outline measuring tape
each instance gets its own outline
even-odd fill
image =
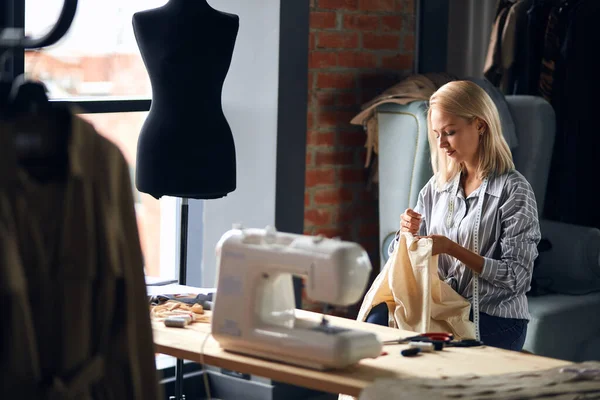
[[[474,247],[473,251],[477,254],[479,254],[479,231],[481,219],[484,197],[488,182],[486,177],[481,184],[477,208],[476,220],[473,235]],[[479,313],[479,274],[473,271],[473,277],[472,281],[473,285],[473,319],[475,324],[476,334],[476,340],[480,340]]]
[[[488,179],[485,178],[480,187],[480,191],[478,195],[478,200],[476,214],[476,219],[473,234],[473,251],[477,254],[479,254],[479,231],[481,219],[483,203],[486,189],[487,189]],[[480,340],[479,313],[479,274],[473,271],[472,285],[473,295],[473,321],[475,325],[476,335],[476,340]],[[454,205],[460,179],[458,178],[455,182],[452,192],[452,196],[448,205],[448,213],[446,223],[447,228],[451,228],[453,225]]]

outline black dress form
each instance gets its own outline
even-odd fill
[[[136,168],[136,185],[138,190],[158,198],[164,195],[187,198],[204,199],[219,198],[236,189],[236,157],[232,132],[222,110],[221,99],[222,86],[229,68],[239,27],[239,17],[212,9],[205,0],[170,0],[165,6],[133,14],[133,26],[136,40],[149,75],[152,88],[152,102],[149,114],[142,128],[138,141]]]

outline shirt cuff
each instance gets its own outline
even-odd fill
[[[480,275],[483,279],[489,282],[493,282],[495,280],[498,268],[499,261],[490,258],[484,257],[484,262],[481,274]]]

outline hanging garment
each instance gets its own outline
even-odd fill
[[[562,62],[561,48],[565,38],[568,20],[569,7],[573,2],[565,1],[564,3],[551,9],[546,27],[543,51],[543,56],[541,61],[538,93],[553,105],[553,97],[554,81],[557,77],[556,71],[557,65]]]
[[[502,63],[503,73],[500,88],[504,94],[516,94],[517,79],[524,67],[527,55],[526,50],[527,41],[525,39],[527,32],[527,11],[531,6],[533,0],[518,0],[510,9],[508,13],[502,36]]]
[[[533,6],[533,0],[519,0],[511,9],[511,13],[513,13],[515,21],[514,26],[514,39],[515,37],[513,61],[508,70],[504,82],[504,88],[503,92],[508,95],[513,94],[526,94],[524,78],[527,68],[528,53],[530,47],[530,43],[528,39],[528,10]]]
[[[499,87],[504,73],[504,64],[510,62],[502,59],[505,58],[512,59],[512,54],[514,40],[513,36],[514,30],[511,29],[505,30],[505,25],[507,24],[509,13],[514,4],[508,0],[498,0],[496,8],[496,13],[484,66],[484,75],[494,86]]]
[[[410,233],[401,233],[400,242],[366,294],[358,314],[358,321],[365,321],[372,308],[382,302],[388,305],[390,327],[422,333],[427,332],[451,332],[458,338],[475,338],[475,324],[469,320],[471,304],[438,277],[438,256],[432,256],[432,239],[415,239]]]
[[[523,44],[525,48],[523,52],[525,58],[516,78],[515,90],[515,94],[538,95],[539,82],[541,62],[543,56],[544,40],[547,25],[550,12],[553,6],[553,2],[546,0],[532,0],[531,6],[527,9],[527,19],[523,43],[519,38],[519,43]]]
[[[0,121],[0,295],[5,306],[0,331],[0,366],[4,374],[0,384],[0,398],[88,400],[93,399],[159,399],[159,393],[141,253],[128,166],[122,154],[115,145],[96,133],[92,125],[77,117],[69,115],[71,131],[69,137],[67,177],[58,181],[37,181],[19,164],[15,149],[16,127],[8,121]]]

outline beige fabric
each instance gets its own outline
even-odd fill
[[[470,303],[456,292],[447,284],[439,279],[437,270],[438,256],[432,256],[432,239],[415,239],[410,233],[401,233],[400,242],[365,296],[358,315],[358,320],[364,321],[373,307],[383,302],[388,305],[389,315],[389,326],[420,333],[429,332],[452,332],[456,338],[475,338],[475,326],[469,319]]]
[[[371,163],[373,153],[378,154],[378,131],[379,131],[377,118],[369,118],[366,123],[366,127],[367,137],[365,145],[366,150],[366,155],[365,168],[372,164]]]
[[[17,160],[15,149],[17,126],[5,120],[0,124],[0,294],[3,305],[3,321],[0,325],[0,368],[4,372],[0,387],[0,398],[88,400],[93,399],[138,399],[151,400],[160,398],[143,269],[143,262],[138,233],[128,166],[122,154],[117,147],[95,131],[92,125],[77,117],[66,115],[71,121],[68,174],[65,181],[41,183],[31,178]]]
[[[373,307],[384,302],[388,305],[390,327],[422,333],[427,332],[452,332],[457,339],[475,337],[475,325],[469,321],[470,303],[457,293],[448,285],[439,279],[437,269],[437,256],[432,256],[432,239],[416,240],[410,233],[402,233],[398,245],[366,294],[356,319],[364,322]],[[356,397],[340,394],[337,400],[356,400]]]

